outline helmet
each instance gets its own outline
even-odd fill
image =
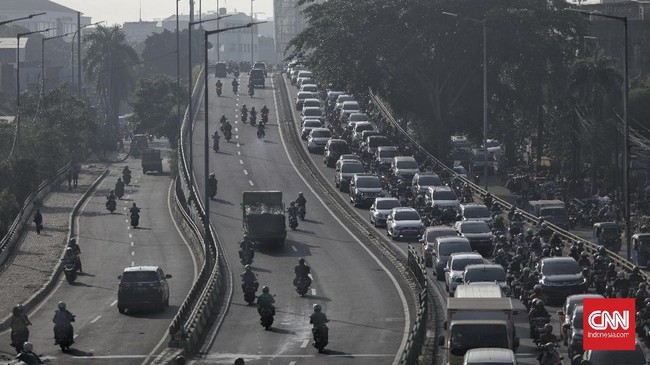
[[[546,223],[541,223],[541,227],[542,229],[546,229],[548,227]]]
[[[58,309],[62,310],[66,309],[66,303],[62,301],[60,301],[57,306],[58,308]]]
[[[523,272],[529,274],[531,272],[531,268],[529,267],[525,267],[523,270]]]
[[[601,245],[598,249],[598,253],[602,255],[606,255],[607,253],[607,251],[605,247]]]
[[[642,225],[640,229],[641,233],[646,233],[648,231],[648,227],[646,225]]]
[[[298,263],[300,264],[304,264],[305,262],[304,258],[299,258]]]
[[[541,243],[541,238],[540,240],[539,236],[534,236],[532,240],[532,242],[538,244],[536,243]]]
[[[290,204],[290,206],[293,206],[291,207],[295,206],[295,202],[293,201],[291,201]]]
[[[540,293],[542,289],[541,285],[537,284],[538,285],[535,285],[533,289],[535,293],[539,293],[538,294]]]
[[[526,232],[526,233],[528,236],[532,236],[533,235],[533,231],[532,229],[528,229]]]
[[[635,273],[639,273],[640,270],[638,266],[634,266],[632,272]]]
[[[23,351],[26,352],[31,352],[33,351],[33,347],[32,343],[28,342],[25,342],[23,345]]]
[[[559,233],[558,232],[554,232],[552,235],[553,239],[554,238],[558,237],[559,239]]]
[[[551,253],[551,250],[547,247],[548,248],[544,248],[542,252],[542,256],[547,257],[549,257]]]
[[[302,197],[303,195],[302,191],[301,193],[300,191],[298,194],[299,197]]]
[[[262,289],[262,292],[265,293],[269,293],[269,288],[268,286],[264,286]]]
[[[132,203],[134,204],[131,206],[136,207],[136,203]]]
[[[112,190],[110,192],[111,195],[115,194],[115,192],[116,191]]]
[[[499,249],[497,252],[497,255],[501,255],[505,254],[505,251],[503,249]]]
[[[74,244],[76,244],[76,240],[75,238],[71,238],[68,243],[69,247],[70,246]]]
[[[499,235],[499,239],[501,242],[505,242],[507,241],[507,237],[505,235],[501,235],[500,237]]]
[[[313,306],[313,310],[316,312],[320,312],[322,308],[321,309],[321,305],[317,304],[314,304]]]
[[[553,327],[550,323],[548,323],[544,326],[544,330],[548,333],[552,333]]]
[[[117,181],[120,182],[122,181],[120,180],[122,180],[119,176]]]
[[[588,258],[589,254],[585,251],[582,251],[580,255],[583,258]]]
[[[246,104],[244,104],[243,103],[242,108],[246,108]]]
[[[245,271],[251,271],[251,269],[250,265],[245,265]]]
[[[516,236],[520,239],[526,238],[524,237],[526,236],[522,233],[520,233]]]
[[[644,302],[645,307],[646,306],[649,306],[650,304],[650,298],[646,298]]]
[[[255,108],[254,105],[251,109],[252,110],[256,109]]]
[[[535,307],[540,310],[544,309],[544,302],[540,299],[536,302]]]
[[[608,266],[608,269],[614,270],[616,267],[614,263],[610,263]]]
[[[266,107],[265,103],[262,108],[266,108]]]
[[[623,271],[619,271],[617,274],[617,278],[620,279],[624,279],[625,277],[625,272]]]
[[[638,285],[638,289],[641,290],[646,290],[646,285],[645,283],[641,283]]]
[[[67,247],[66,249],[66,253],[72,253],[73,251],[72,247]]]
[[[209,177],[212,178],[216,176],[215,173],[210,173]]]

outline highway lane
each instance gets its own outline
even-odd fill
[[[221,150],[217,153],[210,151],[210,167],[219,181],[219,193],[210,206],[210,215],[233,272],[235,291],[224,321],[207,355],[196,363],[230,363],[237,357],[244,357],[247,363],[323,364],[334,362],[343,364],[362,363],[393,364],[414,314],[409,313],[410,298],[404,287],[394,285],[395,273],[388,273],[349,232],[341,226],[300,177],[288,157],[278,130],[274,91],[268,78],[267,88],[256,90],[254,98],[244,95],[234,96],[228,91],[219,99],[210,88],[210,135],[218,128],[218,120],[223,112],[233,122],[234,139],[230,144],[221,139]],[[244,303],[239,277],[243,269],[238,257],[238,242],[242,239],[240,198],[244,190],[283,190],[286,205],[302,190],[307,198],[307,217],[294,232],[289,232],[284,249],[256,251],[253,267],[261,285],[268,285],[276,296],[277,313],[272,330],[266,331],[259,325],[257,311]],[[330,320],[330,342],[328,354],[319,354],[311,345],[311,335],[308,317],[315,303],[321,303]],[[238,122],[238,111],[242,104],[260,109],[264,103],[271,110],[265,140],[257,140],[254,127]],[[303,298],[297,295],[292,284],[293,270],[299,257],[304,257],[311,267],[314,280],[311,292]],[[200,186],[204,187],[203,154],[203,119],[196,122],[193,139],[195,175]],[[246,85],[248,80],[246,76],[240,78],[240,85]]]
[[[140,160],[129,159],[126,163],[133,172],[132,185],[126,187],[123,199],[119,200],[117,214],[110,214],[105,208],[105,197],[121,174],[122,164],[113,166],[110,173],[100,184],[97,189],[83,207],[78,218],[77,242],[81,246],[84,271],[73,284],[68,284],[62,276],[58,285],[45,301],[30,314],[32,325],[30,339],[37,353],[45,355],[54,364],[82,364],[90,362],[101,364],[147,364],[162,348],[166,347],[168,326],[187,293],[194,279],[196,270],[189,249],[176,229],[167,204],[171,181],[168,174],[154,175],[142,175]],[[139,311],[124,315],[116,309],[118,278],[124,268],[133,265],[160,265],[165,272],[174,275],[169,281],[170,291],[170,306],[162,313]],[[58,347],[53,346],[52,319],[57,303],[62,300],[66,302],[69,310],[76,315],[75,332],[76,342],[68,353],[62,353]],[[134,201],[141,209],[140,227],[131,229],[128,211]],[[164,156],[170,151],[164,142],[155,141],[152,147],[165,149]],[[9,343],[9,337],[6,333],[0,340],[2,346]],[[166,158],[162,167],[168,171]]]

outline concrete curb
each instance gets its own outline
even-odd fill
[[[27,300],[23,305],[27,313],[32,309],[49,294],[57,282],[62,270],[62,265],[60,261],[56,268],[50,276],[46,284]],[[105,169],[95,181],[91,185],[79,200],[78,200],[70,214],[68,240],[73,236],[75,225],[75,219],[78,212],[87,199],[95,190],[96,186],[108,175],[109,170]],[[3,331],[9,328],[11,316],[11,314],[0,321],[0,331]],[[61,258],[63,258],[64,252],[62,252]]]

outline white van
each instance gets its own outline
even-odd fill
[[[476,348],[468,351],[465,355],[463,365],[518,365],[514,352],[510,349],[492,348]]]
[[[499,284],[493,283],[477,282],[475,283],[465,284],[457,286],[454,295],[457,298],[504,298],[503,292]]]

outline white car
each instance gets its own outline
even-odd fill
[[[393,208],[401,207],[401,203],[397,198],[387,197],[377,197],[371,206],[369,213],[369,220],[375,227],[382,226],[386,224],[386,220],[388,216],[391,212]]]
[[[485,262],[483,256],[476,252],[466,253],[453,253],[449,256],[445,270],[445,282],[447,292],[453,297],[457,286],[462,279],[465,268],[469,265],[474,264],[484,264]]]
[[[410,184],[415,174],[420,172],[418,164],[416,160],[411,156],[395,156],[393,160],[391,167],[391,171],[396,178],[406,180]]]
[[[404,237],[418,237],[422,235],[425,229],[424,225],[419,214],[415,209],[408,207],[401,207],[399,208],[393,208],[387,219],[386,226],[387,224],[387,234],[394,240]]]
[[[317,85],[313,84],[305,84],[303,83],[300,87],[300,91],[314,92],[314,93],[318,92],[318,88]]]
[[[332,134],[330,130],[326,128],[315,128],[311,130],[308,139],[308,143],[307,148],[310,153],[318,152],[318,151],[322,152],[328,140],[332,138]]]
[[[314,119],[308,119],[304,121],[301,133],[302,140],[306,140],[309,135],[312,129],[317,128],[322,128],[323,126],[320,120]]]
[[[432,203],[432,206],[437,206],[441,212],[444,208],[449,207],[458,212],[460,205],[460,201],[457,196],[455,192],[450,187],[442,186],[429,186],[425,195],[425,200]]]
[[[321,123],[324,123],[324,115],[322,109],[319,107],[304,107],[302,108],[301,117],[301,121],[303,121],[307,119],[317,119],[321,121]]]
[[[349,115],[353,113],[358,113],[361,109],[359,104],[355,101],[347,101],[342,103],[339,113],[339,119],[341,123],[347,123]]]
[[[367,122],[369,121],[369,117],[364,113],[359,112],[357,113],[350,113],[349,117],[348,118],[348,123],[357,122]]]
[[[488,224],[490,228],[492,227],[494,222],[490,211],[485,205],[481,204],[469,203],[471,204],[464,204],[460,206],[461,210],[462,217],[464,221],[482,221]]]
[[[312,107],[316,107],[320,108],[321,104],[320,105],[320,100],[317,98],[308,98],[303,100],[303,108]]]
[[[379,146],[375,154],[375,158],[378,163],[384,165],[389,165],[393,162],[393,158],[399,155],[399,151],[397,147],[393,146]]]

